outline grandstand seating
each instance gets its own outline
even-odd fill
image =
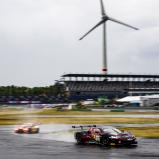
[[[78,98],[85,99],[93,97],[91,98],[97,98],[97,97],[105,95],[109,97],[109,98],[122,97],[129,95],[129,93],[136,95],[140,95],[149,94],[159,93],[159,82],[158,80],[154,80],[150,75],[151,79],[151,80],[144,79],[144,77],[138,77],[138,76],[130,79],[126,76],[120,78],[120,76],[117,77],[119,78],[112,78],[108,80],[106,78],[103,80],[89,80],[89,78],[85,80],[79,80],[76,78],[78,80],[71,80],[69,77],[69,80],[64,80],[66,90],[69,92],[69,97],[72,99],[76,99]],[[71,76],[75,77],[79,75],[78,74],[74,75]],[[82,77],[83,76],[80,73],[80,77]],[[87,77],[87,75],[83,75],[85,77]],[[96,75],[91,76],[93,77]],[[68,75],[64,76],[67,77],[67,76]],[[88,75],[89,76],[90,78],[90,75]]]
[[[125,82],[117,81],[105,82],[97,81],[99,82],[95,81],[66,81],[68,82],[64,82],[66,83],[66,87],[68,87],[69,91],[113,91],[115,90],[122,91],[126,89],[128,90],[130,88],[136,88],[140,89],[138,88],[145,89],[143,88],[147,89],[149,88],[150,89],[159,88],[159,82],[155,83],[136,82]]]

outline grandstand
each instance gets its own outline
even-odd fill
[[[116,98],[124,97],[130,95],[139,95],[158,94],[159,92],[159,75],[147,75],[117,74],[66,74],[64,75],[63,75],[61,80],[64,84],[66,93],[67,93],[68,99],[74,100],[81,99],[86,99],[93,98],[93,99],[97,98],[101,96],[106,96],[111,99]]]

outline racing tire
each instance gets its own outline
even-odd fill
[[[31,134],[32,133],[32,129],[30,127],[28,130],[28,134]]]
[[[110,146],[111,143],[108,135],[103,135],[105,136],[101,136],[100,140],[100,144],[104,146]]]
[[[34,133],[39,133],[39,127],[36,132]]]
[[[77,132],[75,135],[75,137],[78,145],[79,144],[84,144],[82,140],[82,136],[83,136],[82,132]]]

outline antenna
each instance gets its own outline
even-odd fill
[[[107,60],[107,48],[106,33],[106,22],[109,20],[116,23],[120,24],[135,30],[139,30],[139,29],[130,25],[120,21],[111,17],[107,16],[106,12],[105,11],[103,0],[100,0],[101,8],[101,10],[102,20],[98,22],[95,26],[82,36],[79,40],[82,40],[83,39],[90,33],[94,30],[101,25],[103,25],[103,66],[102,70],[103,74],[107,74],[108,73]]]

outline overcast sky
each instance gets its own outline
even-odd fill
[[[77,40],[92,27],[101,20],[101,13],[99,0],[0,0],[0,86],[14,85],[19,86],[27,86],[31,87],[36,86],[46,86],[51,85],[65,73],[101,73],[102,65],[102,27],[99,27],[82,41]],[[108,56],[108,69],[109,73],[144,74],[159,74],[159,0],[103,0],[105,4],[105,8],[108,15],[136,27],[140,28],[140,30],[136,31],[121,25],[111,22],[107,22]]]

